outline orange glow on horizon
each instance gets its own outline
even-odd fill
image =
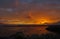
[[[40,18],[42,19],[37,19],[37,24],[43,24],[48,23],[52,23],[52,21],[48,19],[44,18]]]
[[[54,22],[46,18],[39,18],[41,19],[36,19],[32,21],[30,20],[26,21],[26,20],[21,21],[23,20],[16,20],[18,19],[14,20],[16,19],[5,21],[7,22],[2,22],[5,24],[42,24],[49,23],[47,24],[52,23]]]

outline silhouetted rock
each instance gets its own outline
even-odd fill
[[[60,33],[60,25],[51,25],[47,28],[46,29],[46,30],[57,33]]]

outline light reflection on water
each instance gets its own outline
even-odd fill
[[[8,35],[9,35],[13,34],[17,32],[22,32],[20,31],[25,32],[23,33],[27,35],[28,33],[29,35],[34,34],[40,34],[44,33],[44,34],[49,32],[44,28],[47,28],[47,26],[41,26],[39,27],[0,27],[0,35],[5,35],[3,36]]]

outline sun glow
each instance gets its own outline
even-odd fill
[[[48,19],[44,18],[39,18],[41,19],[36,19],[32,21],[31,20],[27,21],[26,20],[22,21],[20,20],[16,20],[12,19],[14,20],[9,20],[6,22],[3,23],[8,24],[41,24],[52,23],[52,21]]]
[[[37,24],[42,24],[51,23],[53,22],[48,19],[42,18],[43,19],[38,19],[37,22]]]

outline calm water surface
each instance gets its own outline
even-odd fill
[[[41,26],[39,27],[0,27],[0,35],[4,36],[8,35],[6,36],[13,34],[17,32],[25,32],[23,33],[27,35],[36,34],[42,34],[43,33],[44,34],[49,32],[46,30],[47,26]]]

